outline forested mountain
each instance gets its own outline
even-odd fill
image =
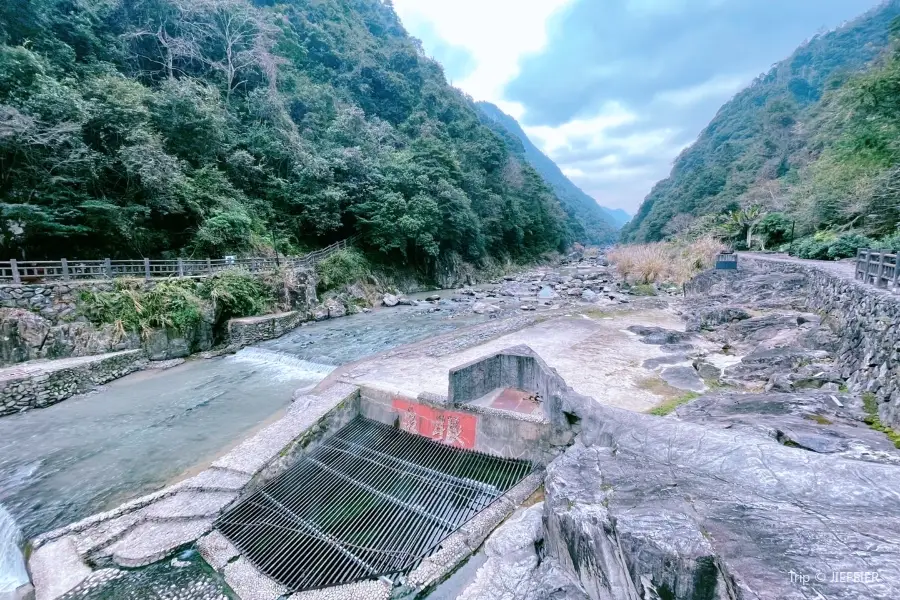
[[[631,217],[620,209],[615,211],[601,206],[566,177],[555,163],[538,149],[530,140],[517,121],[493,104],[486,102],[477,102],[479,109],[493,122],[500,125],[520,142],[525,159],[539,173],[555,192],[567,214],[580,225],[579,236],[593,243],[605,243],[613,241],[618,237],[617,230]]]
[[[370,254],[430,272],[440,259],[478,261],[492,256],[522,260],[565,247],[574,234],[553,193],[522,158],[482,122],[471,100],[447,84],[441,66],[425,56],[419,43],[405,33],[389,1],[375,0],[105,0],[4,0],[0,5],[0,213],[2,254],[22,259],[216,255],[270,250],[274,242],[282,253],[320,246],[357,233]]]
[[[892,24],[900,14],[900,1],[892,0],[834,31],[814,37],[723,106],[695,143],[676,159],[670,177],[658,183],[645,200],[635,218],[623,229],[623,238],[630,241],[650,241],[678,235],[690,229],[701,231],[722,222],[726,213],[742,208],[754,215],[777,215],[769,220],[783,229],[795,221],[798,236],[816,233],[824,237],[852,229],[877,237],[896,230],[900,153],[900,82],[896,51],[891,49]],[[873,218],[878,206],[893,206],[894,214]]]

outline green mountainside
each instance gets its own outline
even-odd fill
[[[369,255],[431,273],[440,261],[526,260],[566,247],[577,235],[553,193],[514,148],[484,124],[472,101],[448,85],[441,69],[404,30],[390,3],[377,0],[110,0],[6,0],[0,4],[0,243],[3,255],[21,259],[217,255],[266,251],[297,252],[358,234]]]
[[[498,124],[517,139],[520,143],[526,160],[544,179],[556,194],[567,214],[579,224],[579,230],[576,236],[592,243],[607,243],[615,240],[618,236],[616,231],[630,219],[630,215],[620,209],[612,210],[601,206],[566,177],[555,163],[532,143],[517,121],[493,104],[486,102],[478,102],[477,106],[491,121]]]
[[[900,2],[892,0],[836,30],[814,37],[723,106],[695,143],[677,158],[669,178],[658,183],[647,197],[633,220],[623,230],[623,239],[636,242],[654,241],[725,224],[727,213],[744,215],[737,228],[753,227],[755,215],[768,217],[768,227],[780,230],[772,239],[779,242],[794,223],[798,237],[815,234],[822,239],[851,231],[878,237],[896,230],[900,153],[900,83],[896,58],[890,49],[892,24],[900,14]]]

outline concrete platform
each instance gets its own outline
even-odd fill
[[[429,356],[429,341],[405,351],[365,360],[342,368],[334,374],[343,381],[414,397],[423,392],[446,396],[448,389],[448,372],[454,367],[513,346],[524,344],[534,350],[578,392],[593,397],[600,403],[636,411],[644,411],[658,405],[662,398],[645,384],[652,373],[642,367],[644,360],[668,355],[658,346],[642,343],[637,336],[625,330],[630,325],[652,325],[683,331],[684,322],[669,310],[648,309],[605,315],[601,313],[567,315],[533,324],[468,348],[440,356]]]

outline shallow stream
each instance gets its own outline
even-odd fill
[[[279,339],[255,345],[228,357],[190,360],[172,369],[141,371],[111,383],[94,392],[69,399],[51,407],[0,418],[0,511],[6,510],[16,521],[0,523],[0,581],[21,579],[20,562],[11,554],[20,541],[161,488],[186,474],[200,470],[257,429],[278,417],[298,388],[312,388],[337,366],[487,319],[446,302],[439,312],[428,312],[428,307],[398,307],[302,326]]]

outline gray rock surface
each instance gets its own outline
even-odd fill
[[[384,306],[391,307],[397,306],[399,304],[400,298],[392,294],[385,294],[383,297],[382,302]]]
[[[661,419],[586,404],[574,410],[582,417],[583,440],[550,465],[546,482],[545,541],[548,553],[576,575],[590,598],[747,598],[795,600],[822,597],[838,599],[893,599],[900,591],[900,521],[895,516],[900,508],[900,471],[895,466],[847,459],[839,455],[817,454],[733,429]],[[831,579],[844,572],[877,574],[878,581],[842,583]],[[693,595],[680,592],[687,581],[693,581]],[[652,586],[659,596],[646,595]]]
[[[660,375],[661,379],[676,389],[695,392],[702,392],[706,390],[706,386],[696,370],[692,367],[684,366],[675,366],[663,369]]]

